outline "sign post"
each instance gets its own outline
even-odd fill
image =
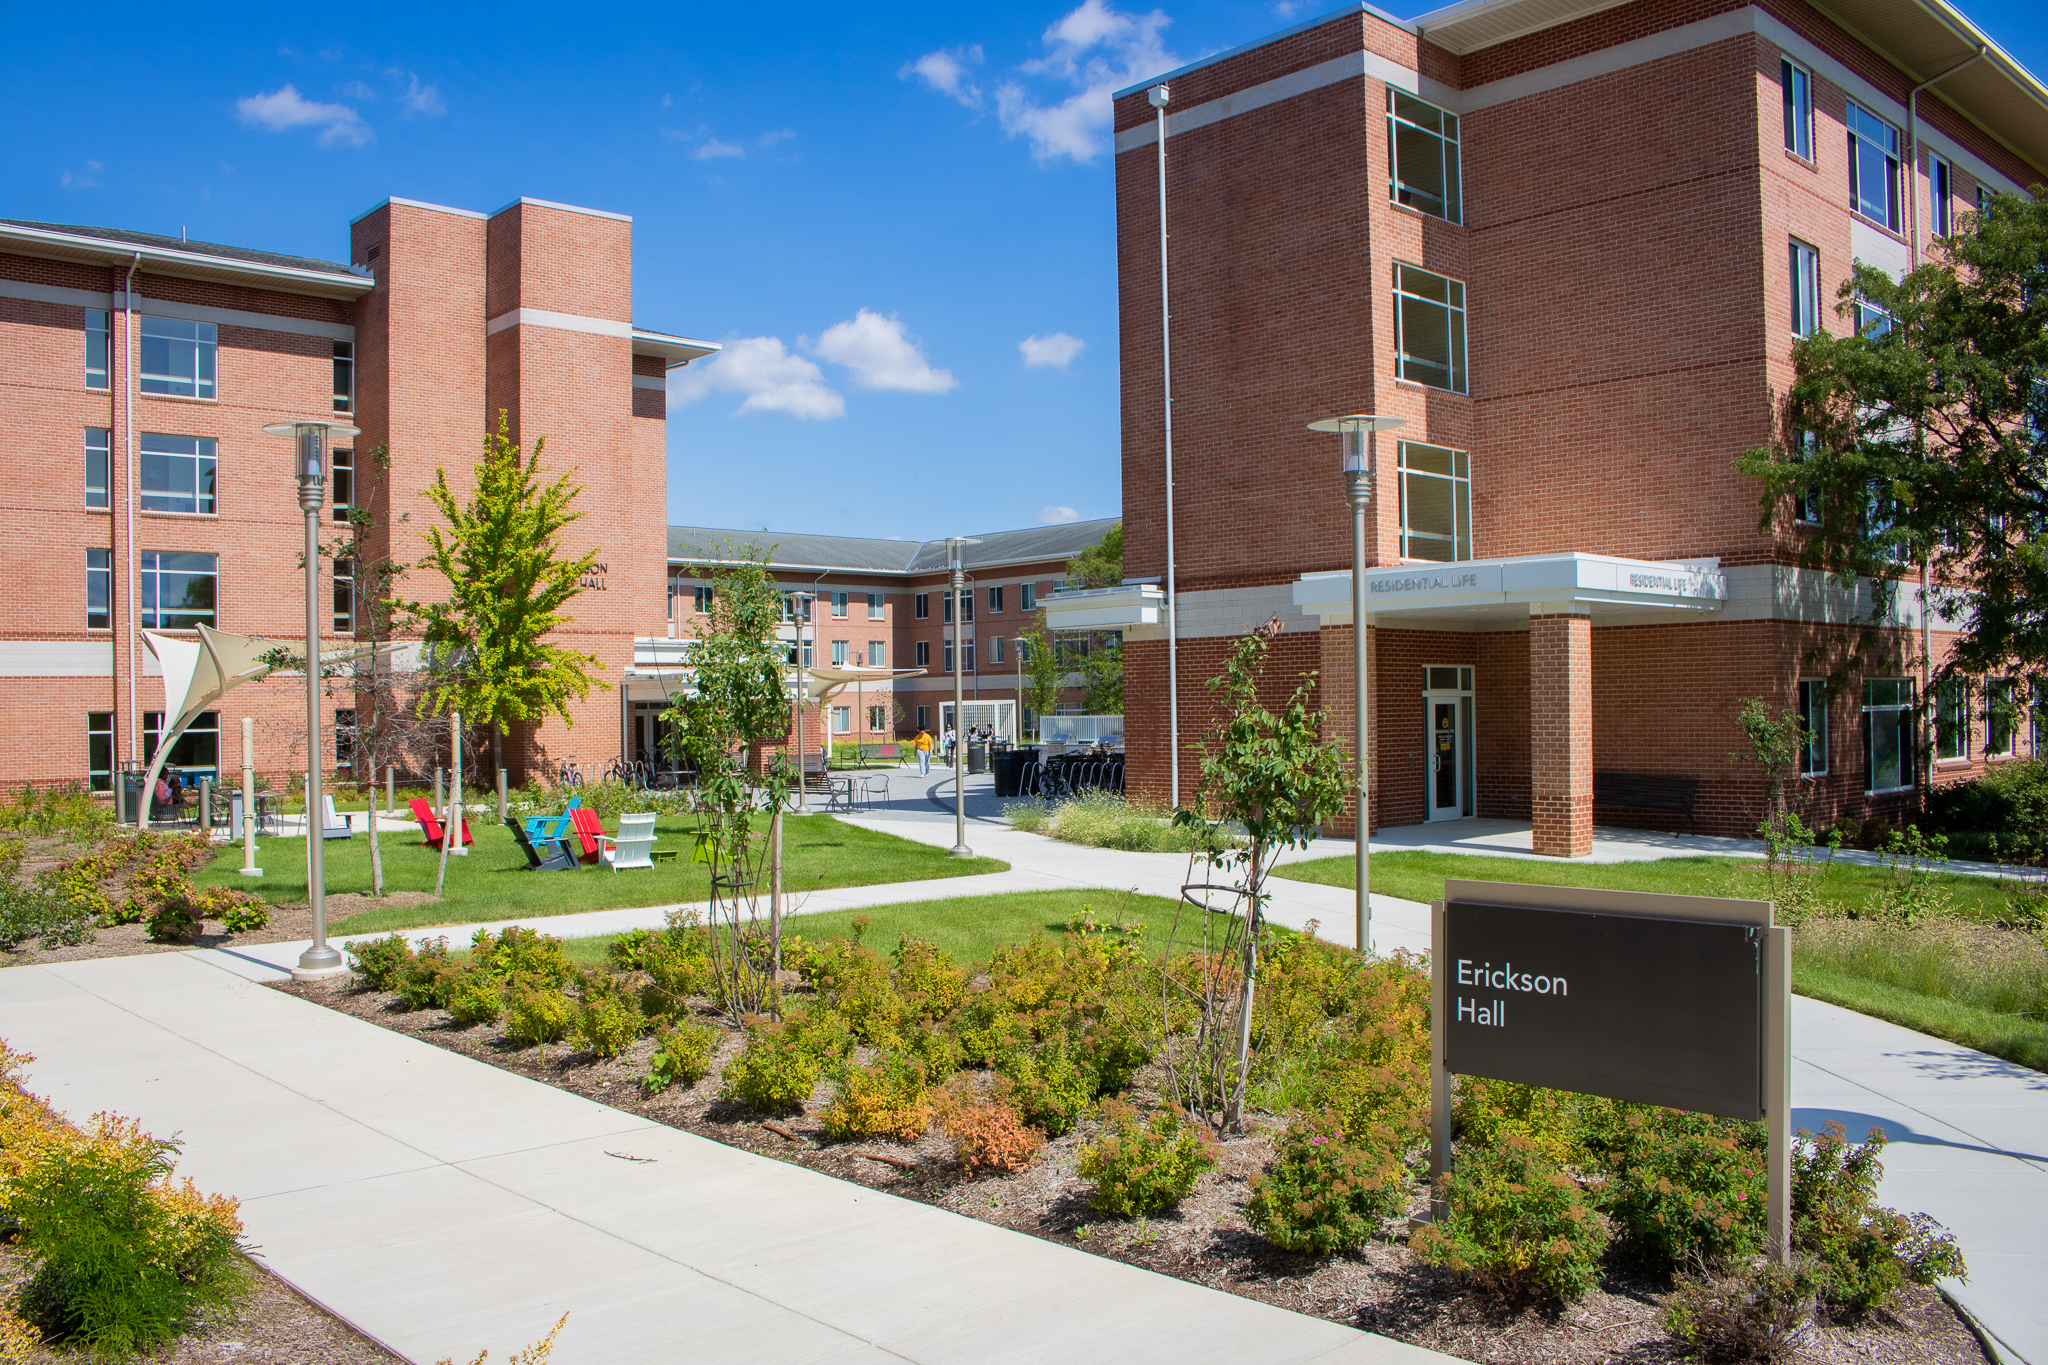
[[[1451,879],[1432,909],[1432,1052],[1431,1179],[1451,1169],[1449,1079],[1454,1072],[1767,1123],[1770,1249],[1775,1259],[1790,1261],[1790,930],[1772,925],[1770,902]],[[1432,1198],[1432,1216],[1442,1215],[1440,1193]]]

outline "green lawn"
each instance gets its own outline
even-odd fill
[[[1154,954],[1164,950],[1171,928],[1176,904],[1172,899],[1109,891],[1038,891],[900,903],[855,910],[793,916],[785,921],[785,933],[813,940],[853,937],[856,917],[868,918],[862,941],[885,954],[905,936],[927,938],[963,964],[985,962],[997,945],[1021,941],[1039,932],[1068,934],[1070,921],[1090,910],[1097,924],[1112,928],[1134,918],[1144,924],[1143,942]],[[566,948],[571,959],[590,966],[602,962],[611,937],[569,939]]]
[[[473,844],[467,858],[449,858],[447,894],[440,902],[372,909],[329,926],[338,935],[708,900],[710,879],[705,865],[688,861],[694,822],[685,816],[657,822],[658,846],[681,850],[682,858],[653,868],[618,872],[591,864],[574,873],[526,871],[526,860],[509,829],[472,818]],[[954,860],[946,850],[847,825],[823,814],[789,817],[784,824],[785,888],[793,892],[1008,871],[1008,863],[990,858]],[[261,839],[262,879],[240,878],[241,845],[231,844],[194,880],[254,891],[279,904],[305,902],[304,845],[295,839]],[[413,833],[379,835],[387,892],[432,892],[439,855]],[[368,836],[325,844],[325,883],[329,894],[370,891]]]
[[[1652,861],[1601,864],[1407,851],[1373,854],[1370,871],[1373,892],[1426,903],[1442,897],[1446,877],[1633,891],[1756,899],[1768,898],[1761,860],[1718,857],[1677,857]],[[1822,898],[1858,908],[1877,894],[1889,874],[1882,868],[1837,862],[1822,866],[1818,889]],[[1938,880],[1954,895],[1958,912],[1974,917],[1994,917],[2005,907],[2005,888],[1994,879],[1943,873]],[[1342,856],[1281,865],[1272,875],[1294,880],[1346,887],[1354,886],[1353,858]]]
[[[1817,967],[1794,964],[1795,992],[2048,1072],[2048,1024],[2015,1015],[1993,1013],[1965,1003]]]

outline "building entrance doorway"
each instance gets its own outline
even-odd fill
[[[1463,819],[1476,814],[1475,754],[1473,704],[1473,668],[1432,666],[1423,668],[1427,760],[1423,766],[1426,820],[1431,821]]]

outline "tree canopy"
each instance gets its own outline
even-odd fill
[[[1120,586],[1123,578],[1123,541],[1121,521],[1110,527],[1101,540],[1069,560],[1067,570],[1069,577],[1089,588]]]

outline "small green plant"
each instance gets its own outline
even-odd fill
[[[658,1095],[675,1086],[692,1086],[709,1074],[712,1059],[724,1037],[723,1031],[693,1020],[686,1020],[663,1030],[640,1083],[643,1093],[650,1097]]]
[[[1610,1241],[1607,1226],[1581,1187],[1549,1161],[1531,1139],[1510,1133],[1494,1148],[1459,1149],[1454,1169],[1442,1177],[1439,1188],[1447,1209],[1443,1219],[1417,1231],[1410,1240],[1411,1253],[1421,1262],[1447,1269],[1482,1293],[1509,1304],[1578,1300],[1597,1282],[1600,1258]]]
[[[512,989],[561,989],[575,979],[576,969],[568,959],[561,939],[542,934],[531,927],[508,926],[494,937],[484,930],[478,930],[471,940],[471,960],[473,967]]]
[[[515,1045],[544,1047],[565,1037],[571,1026],[573,1010],[569,997],[561,990],[530,988],[515,989],[510,995],[505,1028],[507,1036]]]
[[[900,940],[892,955],[897,989],[916,1014],[926,1020],[942,1018],[956,1006],[965,992],[969,975],[947,954],[927,939],[906,937]]]
[[[1941,1277],[1967,1278],[1967,1266],[1954,1238],[1924,1214],[1903,1215],[1875,1203],[1875,1191],[1883,1170],[1879,1157],[1887,1141],[1881,1129],[1873,1129],[1863,1144],[1851,1144],[1841,1123],[1830,1121],[1818,1137],[1804,1133],[1793,1149],[1792,1224],[1794,1253],[1810,1262],[1815,1290],[1822,1304],[1835,1315],[1852,1319],[1886,1304],[1904,1283],[1930,1284]]]
[[[1011,1083],[1013,1097],[1026,1122],[1043,1129],[1049,1136],[1060,1137],[1070,1132],[1098,1093],[1096,1075],[1073,1056],[1062,1033],[1038,1049],[1010,1055],[1002,1060],[1003,1073]]]
[[[1630,1104],[1607,1162],[1608,1177],[1599,1194],[1618,1240],[1630,1257],[1654,1273],[1669,1273],[1691,1263],[1714,1267],[1744,1264],[1763,1248],[1768,1227],[1762,1125]]]
[[[355,942],[348,945],[347,952],[354,964],[351,983],[359,990],[389,990],[396,977],[415,956],[411,941],[404,933],[394,933],[383,938]]]
[[[819,1116],[827,1135],[836,1139],[869,1136],[891,1137],[903,1141],[915,1141],[931,1124],[934,1112],[933,1096],[927,1071],[921,1060],[898,1053],[883,1053],[870,1064],[848,1066],[841,1076],[837,1095]]]
[[[827,1005],[822,1004],[791,1012],[784,1021],[757,1020],[749,1023],[746,1046],[725,1068],[720,1097],[765,1112],[794,1112],[800,1110],[825,1072],[849,1051],[853,1041],[844,1021]]]
[[[94,942],[95,913],[88,907],[41,887],[26,885],[0,875],[0,950],[13,951],[33,942],[46,950]],[[8,841],[18,848],[19,841]]]
[[[1942,887],[1936,875],[1947,865],[1946,838],[1941,835],[1926,836],[1914,825],[1890,834],[1879,856],[1888,873],[1886,884],[1866,914],[1880,923],[1910,928],[1950,918],[1955,914],[1953,893]]]
[[[486,973],[472,967],[465,970],[457,970],[444,989],[445,1006],[456,1023],[466,1026],[494,1023],[502,1016],[504,1009],[503,988]]]
[[[1409,1183],[1398,1140],[1388,1128],[1356,1135],[1345,1130],[1341,1116],[1326,1110],[1295,1122],[1282,1137],[1277,1158],[1263,1175],[1253,1178],[1246,1214],[1251,1226],[1284,1251],[1324,1255],[1359,1246],[1380,1231],[1385,1220],[1407,1210]]]
[[[573,1013],[572,1032],[578,1045],[601,1058],[616,1057],[635,1041],[642,1027],[642,1016],[627,999],[611,991],[587,992]]]
[[[418,946],[389,976],[388,988],[405,1009],[413,1011],[444,1006],[445,991],[455,972],[454,964],[444,936]]]
[[[1770,1260],[1750,1267],[1718,1270],[1702,1266],[1679,1278],[1673,1291],[1661,1300],[1660,1318],[1667,1332],[1693,1350],[1708,1365],[1778,1365],[1793,1358],[1806,1335],[1813,1315],[1814,1293],[1811,1273],[1803,1266],[1786,1267]]]
[[[214,886],[199,891],[195,907],[202,917],[219,921],[228,932],[236,934],[259,931],[271,923],[271,905],[260,896],[226,887]]]
[[[1202,1174],[1216,1164],[1215,1143],[1177,1108],[1161,1108],[1143,1123],[1131,1107],[1114,1100],[1105,1106],[1105,1127],[1081,1153],[1076,1172],[1095,1184],[1091,1204],[1099,1211],[1128,1218],[1164,1213],[1177,1206],[1192,1190]]]

